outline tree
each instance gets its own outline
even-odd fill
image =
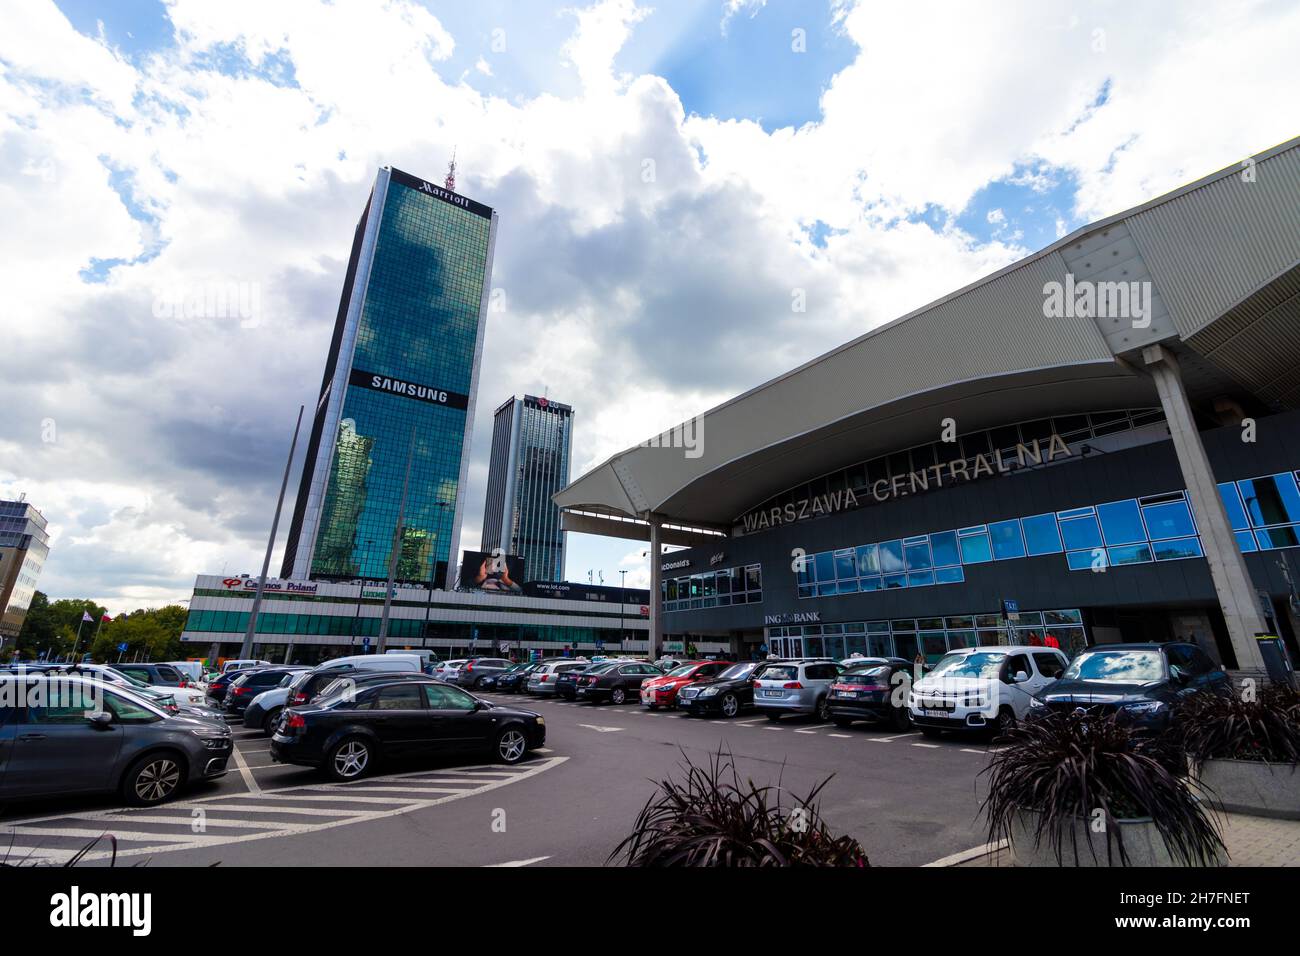
[[[73,653],[80,626],[80,645],[77,654],[87,650],[96,625],[105,611],[104,607],[88,599],[61,599],[51,603],[43,592],[36,590],[16,642],[16,649],[24,660],[36,659],[43,653],[48,657],[65,656]],[[91,616],[92,622],[82,622],[85,614]]]
[[[189,612],[182,605],[169,605],[161,608],[138,609],[103,625],[90,650],[95,661],[111,663],[119,659],[172,660],[182,659],[184,654],[180,639]],[[127,644],[126,651],[117,651],[120,644]]]

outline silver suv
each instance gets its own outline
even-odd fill
[[[754,703],[758,710],[774,721],[787,714],[814,715],[820,720],[829,720],[829,689],[845,668],[837,662],[829,659],[804,659],[773,662],[766,667],[754,682]]]

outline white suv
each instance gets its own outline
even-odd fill
[[[1069,663],[1066,657],[1059,649],[1040,646],[1009,646],[993,645],[955,650],[944,656],[929,673],[914,683],[908,698],[908,709],[912,722],[927,736],[936,736],[943,730],[991,731],[1003,735],[1027,715],[1032,697],[1059,676]]]

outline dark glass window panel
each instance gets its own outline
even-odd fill
[[[879,544],[879,560],[882,572],[889,573],[904,571],[903,553],[901,540],[894,540]]]
[[[821,583],[835,580],[833,553],[828,551],[819,553],[814,556],[814,560],[816,575],[816,580]]]
[[[1067,564],[1070,570],[1092,570],[1095,561],[1101,568],[1106,566],[1106,551],[1099,549],[1067,552]]]
[[[1064,544],[1067,550],[1093,549],[1102,545],[1102,539],[1097,520],[1093,515],[1078,518],[1062,519],[1058,522]]]
[[[906,566],[909,571],[926,570],[932,566],[928,542],[918,544],[909,544],[905,546],[905,556]]]
[[[988,562],[992,560],[992,553],[987,532],[978,534],[959,536],[959,542],[963,564],[972,564]]]
[[[915,448],[911,450],[912,465],[912,470],[918,470],[932,466],[937,463],[935,445],[926,445]]]
[[[1250,531],[1236,531],[1235,534],[1240,550],[1246,553],[1257,551],[1258,548],[1253,535]]]
[[[1261,550],[1266,550],[1296,547],[1300,546],[1300,534],[1295,527],[1279,527],[1265,530],[1257,530],[1255,534]]]
[[[1230,481],[1218,484],[1220,495],[1232,528],[1236,530],[1244,530],[1249,528],[1247,516],[1235,483]]]
[[[1142,506],[1149,537],[1154,540],[1188,536],[1196,533],[1189,506],[1185,500],[1160,504]]]
[[[905,588],[907,585],[905,574],[892,574],[884,576],[884,589],[890,589]]]
[[[849,549],[836,552],[834,556],[837,578],[842,581],[849,579],[855,579],[858,575],[854,550]]]
[[[1300,492],[1297,488],[1294,475],[1288,472],[1263,478],[1238,482],[1247,511],[1255,527],[1267,525],[1300,522]]]
[[[991,450],[988,433],[982,431],[960,437],[964,458],[970,458],[977,454],[988,454]]]
[[[1192,538],[1175,539],[1156,542],[1151,545],[1156,561],[1184,559],[1202,556],[1202,548],[1198,538]]]
[[[1027,445],[1035,439],[1040,440],[1040,445],[1048,441],[1052,432],[1051,419],[1041,419],[1020,424],[1022,439]]]
[[[857,547],[857,562],[859,575],[868,575],[880,572],[877,546],[873,544]]]
[[[988,524],[989,532],[992,543],[994,557],[999,560],[1025,557],[1025,549],[1021,534],[1019,520],[1012,520]]]
[[[915,572],[908,575],[908,586],[912,587],[933,585],[935,583],[934,579],[934,575],[932,571],[926,571],[922,572]]]
[[[1005,426],[991,430],[990,438],[995,449],[1014,449],[1020,440],[1018,427],[1014,426]]]
[[[1087,434],[1090,429],[1089,421],[1086,415],[1077,415],[1073,416],[1064,416],[1053,419],[1053,423],[1056,433],[1062,437],[1067,438],[1072,436],[1076,437],[1082,434]]]
[[[891,476],[905,475],[909,473],[911,469],[910,464],[910,457],[907,451],[891,454],[888,459],[890,472]]]
[[[1106,543],[1110,545],[1130,544],[1145,541],[1147,538],[1136,499],[1126,500],[1099,505],[1097,511]]]
[[[1027,555],[1031,556],[1058,553],[1062,551],[1062,544],[1055,514],[1050,513],[1024,518],[1021,522],[1025,538]]]
[[[1107,550],[1110,566],[1116,566],[1152,562],[1151,548],[1147,543],[1111,547]]]
[[[960,564],[960,556],[957,544],[957,537],[955,532],[948,531],[930,535],[933,563],[937,567],[942,567]]]

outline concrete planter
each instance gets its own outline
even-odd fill
[[[1017,813],[1012,823],[1010,845],[1015,865],[1021,867],[1119,867],[1124,865],[1119,858],[1117,847],[1111,847],[1111,857],[1108,862],[1106,833],[1093,833],[1084,818],[1075,818],[1073,840],[1070,832],[1063,833],[1061,843],[1062,856],[1059,864],[1046,834],[1040,845],[1034,846],[1038,812],[1021,810]],[[1151,817],[1118,821],[1130,867],[1175,867],[1184,865],[1172,858]]]
[[[1205,799],[1224,811],[1274,818],[1300,820],[1300,768],[1293,764],[1270,763],[1232,759],[1211,759],[1204,762],[1197,775],[1199,782],[1209,791]]]

